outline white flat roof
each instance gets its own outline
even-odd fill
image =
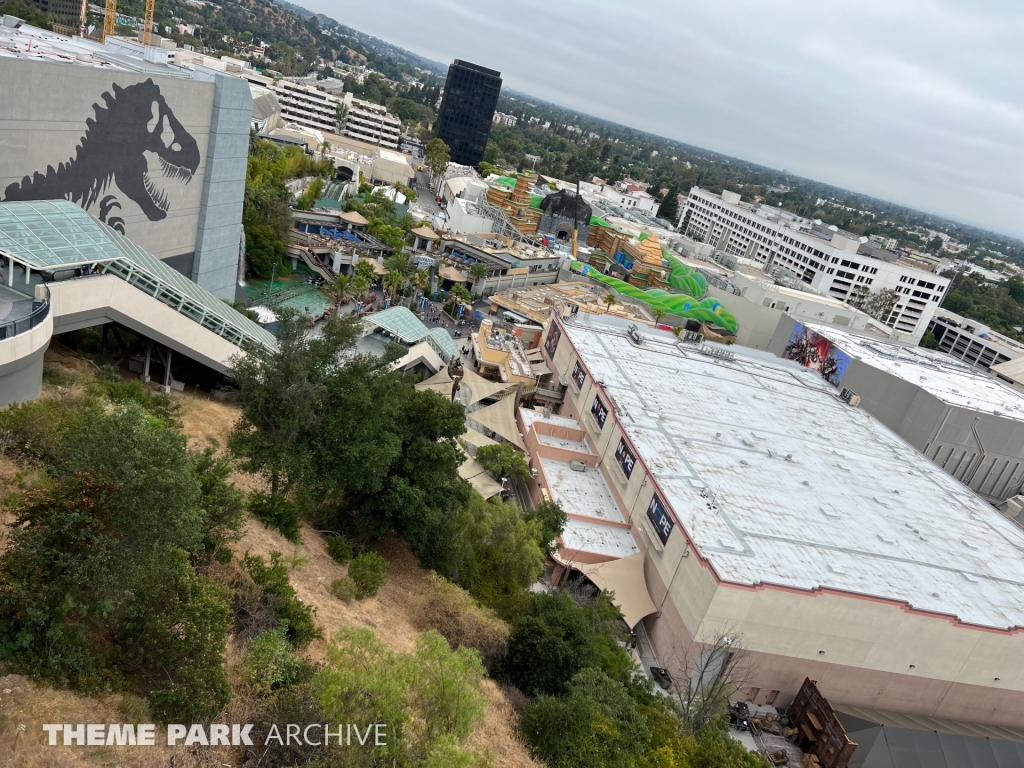
[[[580,552],[598,553],[615,558],[626,558],[640,551],[628,530],[603,524],[597,521],[593,522],[570,518],[567,523],[562,536],[563,546],[559,553],[560,558],[567,561],[574,561]]]
[[[1024,626],[1024,532],[863,411],[841,403],[816,372],[794,369],[761,359],[715,360],[651,333],[642,347],[633,346],[622,331],[592,318],[592,325],[566,324],[566,333],[596,381],[603,382],[617,416],[680,523],[722,580],[745,585],[772,584],[811,590],[824,587],[904,602],[918,609],[954,615],[964,622],[999,628]]]
[[[918,347],[910,347],[860,336],[827,326],[807,325],[815,332],[832,340],[834,344],[851,356],[918,386],[949,404],[1024,421],[1024,395],[973,369],[964,363],[951,359],[947,355]]]
[[[584,472],[572,470],[569,463],[541,457],[541,462],[550,490],[565,512],[591,517],[600,520],[624,523],[625,519],[599,469],[588,467]]]
[[[525,428],[528,432],[534,422],[539,421],[557,426],[565,427],[578,430],[581,429],[580,424],[574,419],[564,417],[539,410],[528,408],[520,408],[519,413]]]

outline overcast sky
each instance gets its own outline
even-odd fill
[[[733,0],[368,0],[295,0],[356,29],[448,65],[456,57],[501,71],[507,87],[571,108],[698,146],[1020,237],[1024,235],[1024,4],[1019,0],[860,0],[856,2]]]

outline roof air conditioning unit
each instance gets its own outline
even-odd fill
[[[586,465],[583,461],[574,460],[570,462],[570,466],[571,470],[579,472],[586,472]]]
[[[631,324],[627,329],[627,335],[630,341],[636,346],[641,346],[644,342],[644,338],[635,324]]]
[[[853,407],[859,406],[861,397],[848,388],[842,388],[839,394],[839,399]]]

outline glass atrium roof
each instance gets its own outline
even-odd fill
[[[118,258],[122,255],[106,234],[111,230],[73,203],[66,201],[35,201],[31,202],[11,202],[0,205],[0,251],[37,269],[71,266]]]
[[[273,350],[278,344],[272,334],[178,272],[136,245],[71,202],[62,200],[0,203],[0,253],[27,264],[35,271],[45,271],[100,262],[105,273],[117,276],[238,346],[260,345]]]
[[[381,312],[371,315],[364,320],[368,323],[386,331],[405,344],[412,345],[425,340],[436,351],[447,360],[458,356],[458,350],[453,338],[443,329],[437,328],[430,330],[406,307],[392,307]]]

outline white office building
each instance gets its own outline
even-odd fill
[[[742,204],[738,194],[724,190],[720,196],[694,186],[690,193],[679,223],[687,235],[703,239],[717,250],[772,266],[785,267],[798,275],[801,280],[825,294],[847,302],[865,291],[873,293],[886,289],[895,290],[898,299],[888,316],[881,319],[896,332],[898,340],[916,342],[923,336],[951,281],[932,272],[933,266],[880,248],[862,238],[770,206]]]

